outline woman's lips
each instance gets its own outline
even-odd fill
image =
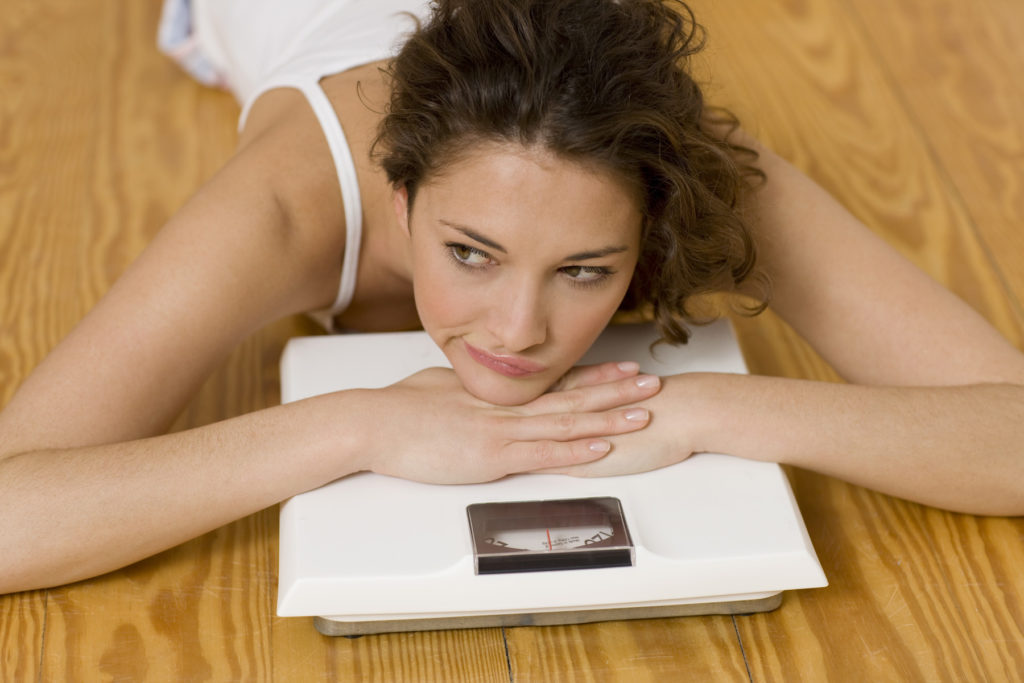
[[[521,377],[539,372],[547,368],[543,365],[518,356],[492,354],[477,348],[468,343],[464,342],[468,355],[478,363],[505,376],[512,377]]]

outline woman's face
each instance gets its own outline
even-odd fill
[[[543,150],[498,143],[476,147],[419,187],[410,215],[404,189],[395,193],[395,211],[411,239],[412,271],[416,305],[423,327],[445,354],[468,391],[487,402],[504,405],[522,404],[541,395],[577,362],[607,324],[628,288],[638,258],[642,216],[626,185],[609,174],[558,158]]]

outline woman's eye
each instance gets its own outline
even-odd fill
[[[611,273],[607,268],[592,266],[566,266],[560,270],[577,283],[587,283],[596,282],[603,279]]]
[[[455,260],[462,264],[470,266],[480,266],[487,265],[491,259],[486,253],[472,247],[466,245],[453,243],[446,245],[449,249],[450,253]]]

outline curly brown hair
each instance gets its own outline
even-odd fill
[[[430,17],[410,38],[385,70],[391,85],[391,100],[373,148],[392,186],[407,188],[411,206],[418,185],[479,143],[493,141],[538,145],[568,160],[602,167],[625,181],[639,197],[644,216],[641,255],[622,308],[650,310],[666,341],[685,342],[689,334],[684,322],[701,322],[687,307],[696,295],[737,289],[742,282],[755,281],[764,294],[752,311],[763,310],[767,300],[767,279],[755,269],[756,248],[752,234],[737,208],[741,196],[750,184],[765,178],[752,164],[757,152],[728,141],[739,124],[727,111],[707,106],[700,88],[688,72],[688,59],[703,47],[705,35],[688,6],[677,0],[434,0]]]

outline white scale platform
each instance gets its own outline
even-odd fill
[[[453,486],[428,485],[369,473],[352,475],[284,502],[280,512],[279,616],[313,616],[318,630],[331,636],[462,627],[564,624],[616,619],[704,614],[734,614],[771,610],[781,603],[782,591],[828,585],[781,467],[719,454],[701,454],[660,470],[626,476],[586,479],[559,475],[518,475],[485,484]],[[475,503],[581,499],[596,497],[618,498],[633,546],[631,566],[477,574],[467,507]],[[283,403],[341,389],[383,387],[426,367],[449,364],[424,332],[306,337],[290,340],[280,361]],[[581,363],[633,359],[648,373],[663,375],[694,371],[747,372],[729,323],[721,321],[695,330],[690,344],[676,347],[664,344],[648,351],[656,332],[648,325],[609,327]]]

